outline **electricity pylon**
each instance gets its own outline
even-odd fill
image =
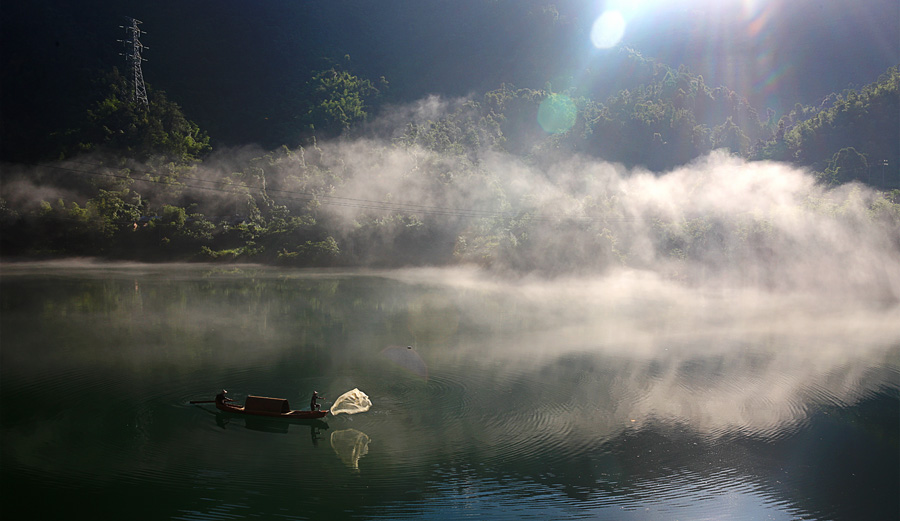
[[[124,40],[119,40],[125,47],[124,55],[133,74],[133,99],[135,103],[141,103],[146,106],[149,105],[141,67],[141,61],[147,61],[142,58],[142,51],[149,48],[143,45],[139,39],[140,34],[147,34],[138,27],[142,22],[136,19],[128,17],[130,25],[120,27],[126,30],[128,38]]]

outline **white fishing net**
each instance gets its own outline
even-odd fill
[[[372,404],[368,396],[357,388],[343,394],[335,400],[330,409],[331,415],[337,415],[341,413],[354,414],[367,411],[371,408]]]

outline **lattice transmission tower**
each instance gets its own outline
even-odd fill
[[[133,78],[133,99],[135,103],[141,103],[146,106],[149,105],[141,67],[141,63],[146,60],[142,58],[142,51],[149,48],[145,46],[141,43],[139,38],[141,34],[147,34],[138,27],[142,22],[136,19],[128,17],[129,25],[119,26],[126,30],[127,38],[119,41],[124,43],[125,50],[124,55],[132,72]]]

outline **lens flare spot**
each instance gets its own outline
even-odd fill
[[[558,134],[566,132],[573,127],[576,121],[577,109],[572,99],[567,96],[559,94],[552,94],[541,102],[538,108],[537,120],[539,124],[545,132],[552,134]]]
[[[596,19],[592,27],[590,37],[594,46],[600,49],[606,49],[614,46],[621,40],[624,35],[626,24],[624,16],[618,11],[605,11],[601,16]]]

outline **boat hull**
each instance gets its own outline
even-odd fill
[[[273,418],[304,419],[317,419],[324,418],[329,412],[329,410],[317,410],[313,411],[305,410],[291,410],[287,412],[262,411],[256,410],[246,410],[244,406],[233,405],[226,403],[218,403],[217,401],[216,406],[220,411],[253,416],[259,416]]]

